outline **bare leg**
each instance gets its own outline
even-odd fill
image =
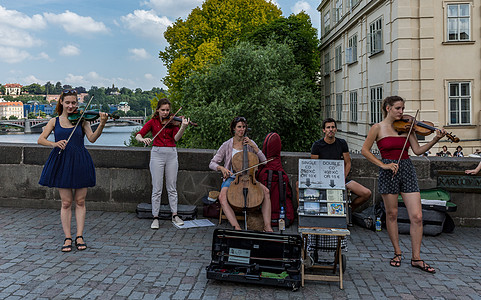
[[[354,181],[350,181],[347,185],[346,183],[346,188],[350,190],[355,194],[359,196],[351,203],[352,211],[354,211],[360,206],[369,200],[372,194],[371,190],[368,189],[362,185]]]
[[[85,223],[86,211],[85,200],[87,193],[87,188],[83,188],[79,189],[76,189],[74,198],[76,203],[75,216],[76,214],[77,236],[83,236],[83,232]],[[76,240],[78,244],[84,244],[84,239],[80,238]],[[87,247],[83,246],[78,248],[82,249],[84,249]]]
[[[223,187],[221,190],[219,197],[219,201],[222,207],[223,211],[231,225],[233,226],[235,230],[241,230],[241,228],[237,220],[234,212],[227,200],[227,195],[228,187]]]
[[[71,220],[72,214],[71,207],[73,199],[73,189],[58,188],[61,200],[61,218],[62,228],[64,232],[65,237],[67,238],[71,238]],[[69,245],[73,244],[72,243],[72,242],[68,240],[64,242],[64,246]]]
[[[271,209],[270,192],[268,188],[263,185],[259,183],[263,189],[264,195],[264,200],[262,204],[262,212],[264,224],[264,231],[269,232],[273,232],[273,230],[271,226]]]
[[[401,254],[401,250],[399,245],[398,222],[397,224],[398,206],[398,199],[397,201],[398,195],[396,194],[382,194],[382,196],[386,210],[386,224],[389,236],[391,241],[394,248],[394,254]]]
[[[410,220],[410,231],[412,246],[412,260],[411,264],[414,266],[418,266],[425,267],[425,271],[431,272],[435,272],[435,269],[426,264],[424,264],[420,257],[420,251],[422,242],[423,232],[422,208],[421,201],[421,197],[419,191],[414,193],[401,193],[402,197],[407,209]]]

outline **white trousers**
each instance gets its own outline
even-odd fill
[[[158,217],[160,209],[164,174],[165,172],[166,186],[170,207],[173,214],[177,214],[177,209],[178,197],[176,187],[178,168],[178,160],[176,147],[159,147],[153,146],[151,152],[150,163],[149,165],[151,173],[153,187],[151,200],[152,204],[152,213],[154,217]]]

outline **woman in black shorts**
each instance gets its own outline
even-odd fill
[[[408,154],[409,146],[416,155],[424,154],[446,134],[445,130],[437,131],[435,138],[421,147],[419,144],[416,135],[412,132],[408,138],[407,133],[399,135],[393,127],[393,122],[402,118],[404,110],[404,99],[398,96],[390,96],[383,100],[382,108],[385,119],[379,123],[374,124],[370,130],[362,148],[362,154],[371,162],[380,167],[378,185],[386,210],[386,223],[389,236],[394,247],[394,256],[390,261],[390,266],[397,267],[401,266],[402,255],[399,242],[397,218],[398,208],[398,195],[401,194],[410,218],[410,230],[412,246],[412,253],[411,266],[415,267],[430,273],[435,273],[435,269],[424,262],[420,257],[420,251],[423,232],[421,199],[416,172]],[[370,151],[375,141],[381,154],[382,160],[377,159]],[[406,138],[408,140],[405,146]]]

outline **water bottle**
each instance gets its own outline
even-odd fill
[[[381,221],[380,217],[377,217],[375,225],[376,229],[376,231],[381,231]]]
[[[279,230],[281,231],[285,230],[285,214],[284,207],[281,207],[281,210],[279,216],[279,220],[278,224],[279,226]]]

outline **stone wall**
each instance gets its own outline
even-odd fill
[[[89,190],[87,197],[87,206],[89,210],[124,211],[135,211],[136,205],[142,202],[150,202],[151,182],[149,167],[150,150],[146,148],[87,146],[96,167],[97,185]],[[44,164],[52,148],[29,144],[0,143],[0,206],[42,208],[60,208],[60,198],[57,190],[40,186],[38,182]],[[202,197],[212,190],[218,190],[222,181],[221,174],[210,170],[208,165],[216,150],[202,149],[178,149],[179,160],[178,189],[180,204],[190,204],[202,206]],[[421,189],[436,187],[439,173],[448,170],[457,171],[460,175],[466,168],[474,168],[480,159],[467,158],[413,157]],[[450,214],[458,225],[481,226],[481,187],[468,192],[451,192],[451,199],[458,207],[457,212]],[[373,190],[373,198],[369,204],[382,200],[377,189],[377,176],[378,168],[359,155],[353,153],[351,178]],[[290,177],[291,185],[295,186],[298,169],[298,158],[310,158],[309,153],[282,152],[282,162],[285,170]],[[164,192],[163,202],[168,203]]]

